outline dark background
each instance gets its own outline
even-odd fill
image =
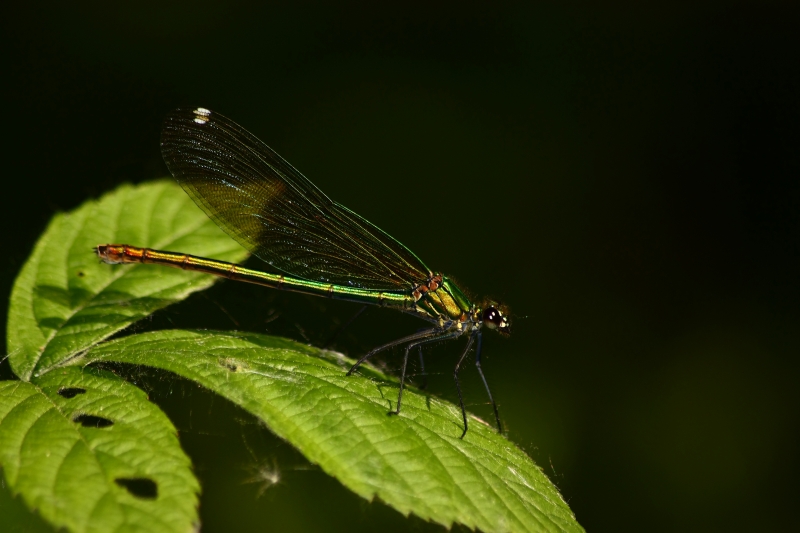
[[[5,8],[2,25],[2,169],[0,292],[8,295],[14,278],[52,215],[128,182],[140,182],[167,174],[159,153],[159,124],[167,111],[179,105],[203,106],[226,114],[262,138],[330,195],[397,237],[433,268],[452,275],[472,291],[507,301],[516,315],[512,339],[485,336],[485,367],[511,440],[528,452],[558,486],[582,525],[591,531],[789,531],[795,523],[798,472],[800,204],[800,68],[798,10],[776,2],[623,5],[446,3],[286,2],[282,4],[147,1],[109,7],[107,2]],[[170,375],[128,370],[174,420],[204,486],[201,513],[205,531],[328,531],[336,529],[442,531],[437,527],[352,495],[234,406]],[[320,345],[355,307],[224,282],[134,328],[203,327],[265,331]],[[415,329],[414,319],[375,309],[344,334],[337,347],[351,355]],[[450,373],[458,348],[455,343],[430,350],[431,391],[455,401]],[[482,387],[470,366],[465,383],[470,409],[491,421]],[[3,491],[3,513],[22,530],[36,529],[37,523]],[[280,483],[246,483],[260,470],[262,480],[279,473]],[[397,354],[383,359],[388,369],[397,368]]]

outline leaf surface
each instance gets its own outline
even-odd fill
[[[100,263],[93,250],[96,245],[112,243],[168,249],[234,262],[243,260],[247,253],[212,222],[176,184],[170,181],[159,181],[137,186],[123,186],[95,201],[88,202],[72,212],[55,216],[24,266],[14,285],[9,312],[7,345],[12,368],[17,376],[26,381],[51,369],[80,352],[155,311],[209,286],[216,280],[213,276],[152,265],[108,265]]]
[[[369,499],[377,497],[405,514],[411,513],[447,526],[455,522],[487,532],[583,531],[555,487],[529,457],[491,427],[473,417],[466,437],[462,441],[460,408],[409,388],[405,392],[400,416],[387,416],[396,401],[399,382],[369,368],[349,378],[344,374],[353,362],[334,352],[319,350],[284,339],[259,335],[172,330],[141,334],[101,344],[86,353],[84,362],[111,361],[144,365],[171,371],[207,387],[261,418],[271,430],[298,448],[307,457],[359,495]]]
[[[32,382],[0,381],[0,464],[3,468],[6,482],[15,494],[21,494],[29,508],[35,509],[51,524],[77,532],[189,532],[195,530],[198,483],[192,474],[190,461],[180,447],[175,429],[159,408],[149,402],[144,392],[111,373],[66,366]]]

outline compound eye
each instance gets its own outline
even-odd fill
[[[504,325],[505,320],[503,318],[501,313],[494,307],[490,306],[485,309],[483,313],[483,320],[486,326],[491,329],[495,329]]]

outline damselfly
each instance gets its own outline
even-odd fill
[[[498,429],[502,432],[499,414],[481,367],[482,327],[486,326],[505,335],[511,333],[507,310],[494,301],[473,302],[447,276],[431,270],[409,249],[380,229],[347,208],[331,200],[298,171],[271,149],[243,128],[221,115],[202,108],[175,110],[167,116],[162,131],[161,146],[164,159],[173,176],[201,209],[218,225],[245,248],[272,267],[273,273],[253,270],[234,264],[177,253],[119,244],[99,245],[95,251],[105,263],[150,263],[202,272],[279,289],[396,309],[416,316],[430,323],[430,327],[377,347],[362,356],[346,374],[351,375],[367,360],[378,352],[405,345],[397,403],[394,413],[399,414],[410,351],[429,343],[466,336],[466,345],[453,371],[463,417],[462,439],[469,428],[458,376],[462,364],[474,344],[476,348],[475,362],[493,407]]]

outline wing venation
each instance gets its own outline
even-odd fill
[[[227,233],[255,255],[279,271],[309,280],[375,290],[406,290],[427,280],[432,274],[419,258],[391,236],[343,206],[332,201],[298,171],[260,140],[232,121],[217,113],[200,108],[175,110],[167,116],[163,127],[161,142],[163,158],[172,174],[199,207]]]

